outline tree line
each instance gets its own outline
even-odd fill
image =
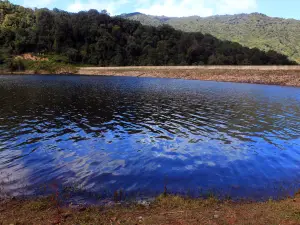
[[[139,22],[125,19],[121,17],[110,17],[105,10],[100,12],[96,10],[83,11],[78,13],[71,13],[57,9],[50,10],[45,8],[41,9],[32,9],[12,4],[7,1],[0,1],[0,64],[5,62],[7,58],[29,52],[39,54],[54,54],[58,56],[56,60],[74,64],[85,64],[101,66],[110,66],[177,65],[275,65],[291,65],[296,63],[290,60],[286,56],[273,51],[264,52],[256,48],[252,49],[244,47],[237,43],[219,40],[211,35],[198,32],[185,32],[177,30],[168,25],[163,25],[156,27],[143,25]]]
[[[222,40],[234,41],[251,48],[255,47],[263,51],[273,50],[285,55],[290,59],[300,63],[300,21],[298,20],[269,17],[263,14],[259,13],[228,15],[222,15],[206,17],[193,16],[187,17],[175,17],[153,16],[140,13],[131,13],[121,15],[125,18],[138,21],[145,25],[159,26],[163,24],[169,25],[176,29],[186,32],[197,32],[208,33]]]

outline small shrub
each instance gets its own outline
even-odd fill
[[[23,61],[22,59],[17,57],[18,58],[12,59],[10,58],[5,61],[6,67],[8,70],[12,72],[17,71],[24,71],[25,69],[24,59]]]
[[[76,73],[77,71],[76,67],[68,64],[55,62],[53,61],[36,61],[38,62],[30,63],[28,65],[28,69],[32,70],[35,74],[41,73],[58,74],[69,74]]]
[[[65,64],[69,63],[69,58],[67,56],[61,55],[47,55],[47,57],[49,60],[50,61],[58,63],[67,63]]]

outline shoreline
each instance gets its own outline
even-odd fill
[[[165,78],[212,81],[243,83],[258,84],[272,85],[289,86],[300,87],[300,66],[172,66],[168,67],[162,66],[164,67],[81,67],[76,74],[81,75],[94,75],[99,76],[103,75],[108,76],[121,76],[142,77]]]
[[[57,195],[43,198],[29,199],[14,199],[0,203],[0,224],[171,224],[256,224],[300,224],[300,195],[299,193],[292,197],[281,200],[271,200],[263,202],[253,202],[241,201],[235,202],[231,200],[219,200],[213,197],[206,199],[193,199],[176,196],[166,196],[162,195],[158,197],[151,203],[146,202],[134,203],[122,203],[116,202],[112,204],[104,206],[69,205],[63,206],[57,199]]]
[[[300,87],[300,66],[133,66],[129,67],[77,67],[76,72],[64,71],[65,70],[55,73],[50,73],[46,71],[39,71],[38,74],[75,75],[112,76],[146,77],[159,78],[167,78],[193,80],[214,81],[224,82],[245,83],[255,84],[274,85],[285,86]],[[32,71],[10,72],[1,70],[0,74],[7,75],[16,75],[37,74]]]

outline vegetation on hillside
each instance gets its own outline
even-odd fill
[[[111,17],[104,11],[89,10],[88,12],[70,13],[56,9],[52,10],[45,9],[31,9],[12,4],[7,1],[0,1],[0,64],[6,63],[7,59],[11,58],[15,60],[15,56],[25,53],[52,55],[64,58],[64,63],[97,65],[102,66],[157,65],[229,65],[247,65],[296,64],[285,56],[274,51],[264,52],[257,49],[252,49],[227,41],[221,41],[213,36],[200,33],[186,33],[175,29],[167,25],[157,27],[145,26],[138,22],[118,17]]]
[[[291,19],[273,18],[259,13],[245,14],[229,15],[205,17],[194,16],[178,18],[171,18],[160,16],[152,16],[139,13],[133,13],[131,14],[123,15],[124,17],[139,21],[144,25],[159,26],[167,24],[177,29],[187,32],[197,32],[208,33],[222,40],[226,40],[240,43],[244,46],[252,48],[257,48],[264,51],[272,50],[288,56],[292,60],[294,60],[300,63],[300,21]]]
[[[77,73],[78,69],[75,66],[68,63],[57,61],[56,58],[60,56],[54,56],[46,60],[43,60],[39,58],[35,59],[37,60],[27,59],[22,56],[10,57],[9,55],[4,61],[4,63],[0,64],[0,71],[5,73],[8,72],[12,73],[15,72],[30,72],[36,74],[72,74]]]

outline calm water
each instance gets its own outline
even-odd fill
[[[300,88],[272,86],[163,79],[106,77],[70,76],[0,76],[0,189],[2,193],[17,195],[31,195],[68,187],[76,189],[76,193],[83,196],[95,193],[105,196],[122,189],[129,195],[138,194],[144,196],[150,196],[163,192],[166,185],[168,192],[197,195],[213,192],[239,197],[261,198],[291,193],[300,187]]]

